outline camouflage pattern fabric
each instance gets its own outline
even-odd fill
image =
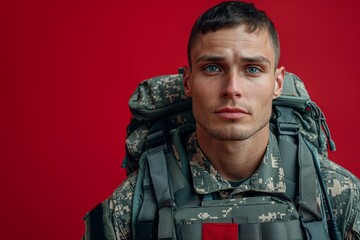
[[[146,149],[146,140],[150,129],[156,124],[161,124],[168,132],[184,124],[194,123],[194,120],[191,109],[191,99],[185,95],[182,82],[182,74],[174,74],[169,75],[159,76],[142,81],[130,98],[128,104],[133,116],[127,129],[126,146],[127,151],[126,164],[127,173],[129,174],[138,168],[138,163],[142,154]]]
[[[237,187],[232,187],[230,183],[226,180],[214,169],[201,151],[197,144],[196,135],[194,132],[190,137],[187,143],[187,150],[192,176],[194,180],[193,187],[200,194],[209,193],[213,192],[218,193],[221,199],[232,198],[241,198],[243,193],[249,190],[273,193],[285,192],[286,188],[282,163],[285,159],[280,158],[279,151],[276,139],[273,135],[270,136],[268,145],[263,159],[257,171],[249,178],[243,182]],[[330,197],[334,213],[341,233],[344,239],[349,240],[360,240],[360,201],[359,190],[360,186],[359,179],[343,168],[320,155],[321,171]],[[135,171],[120,185],[109,199],[103,202],[110,210],[104,214],[111,220],[113,229],[116,234],[117,239],[132,239],[131,218],[132,200],[137,176]],[[320,195],[317,199],[319,206],[321,200]],[[174,152],[175,157],[180,155]]]
[[[129,105],[130,109],[142,109],[143,111],[155,109],[163,107],[167,105],[175,104],[190,99],[184,94],[182,83],[178,81],[182,79],[180,74],[173,74],[171,75],[166,75],[145,80],[140,83],[137,89],[131,97],[129,101]]]
[[[284,170],[280,158],[280,153],[276,141],[275,136],[271,133],[269,143],[262,161],[258,169],[254,174],[235,189],[231,185],[228,181],[224,179],[210,163],[201,151],[196,140],[196,134],[194,133],[190,138],[187,145],[187,149],[190,162],[190,166],[193,177],[194,187],[195,191],[199,194],[206,194],[218,191],[232,190],[229,197],[232,198],[236,197],[246,191],[256,191],[272,193],[285,193],[286,190],[284,174]]]

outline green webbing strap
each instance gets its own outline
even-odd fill
[[[139,161],[139,165],[136,184],[133,197],[132,209],[131,213],[132,217],[132,229],[139,229],[139,214],[141,210],[142,207],[143,209],[143,179],[145,179],[145,172],[148,171],[147,162],[147,155],[143,154],[140,159]],[[133,240],[134,239],[148,239],[148,237],[140,236],[139,232],[137,231],[132,231]]]
[[[317,204],[316,197],[317,197],[316,192],[316,175],[315,168],[313,160],[312,155],[309,149],[306,145],[300,133],[299,135],[298,152],[298,156],[300,168],[299,176],[300,174],[299,202],[298,200],[299,207],[299,211],[305,222],[316,220],[322,220],[321,214]]]
[[[297,158],[298,147],[297,144],[297,136],[299,132],[300,127],[296,120],[292,114],[292,110],[291,108],[276,106],[277,114],[277,127],[279,134],[279,138],[278,136],[280,154],[282,159],[284,170],[286,186],[286,195],[292,199],[295,199],[298,183],[299,178],[298,171],[299,170]]]
[[[142,239],[140,240],[150,239],[152,238],[152,234],[155,222],[157,208],[157,204],[156,199],[154,195],[154,192],[152,184],[149,173],[149,169],[147,167],[145,170],[143,182],[143,203],[142,205],[138,216],[137,225],[136,232],[137,230],[137,235],[136,239]]]
[[[280,151],[281,159],[283,159],[283,164],[285,177],[286,189],[286,195],[291,199],[295,199],[296,195],[298,178],[298,171],[299,169],[297,163],[297,145],[291,142],[286,139],[286,136],[280,136],[279,139],[279,147]]]
[[[316,172],[314,164],[314,160],[311,152],[300,133],[299,138],[298,156],[300,167],[300,180],[299,199],[298,203],[299,207],[299,214],[301,219],[301,223],[305,227],[307,239],[320,240],[329,240],[329,235],[326,229],[326,219],[323,219],[321,213],[320,209],[317,204],[316,197],[316,178],[313,176],[316,176]]]
[[[298,211],[301,218],[301,222],[306,232],[307,239],[320,239],[318,240],[328,239],[328,234],[326,230],[326,221],[322,218],[320,209],[318,208],[316,198],[316,173],[312,154],[310,150],[307,146],[299,131],[300,127],[292,113],[293,110],[291,108],[275,106],[278,116],[277,120],[279,136],[279,143],[280,153],[283,160],[285,176],[286,178],[287,195],[293,198],[297,195],[296,190],[297,184],[299,189],[298,198]],[[299,174],[297,174],[297,170],[299,170]],[[297,166],[297,161],[299,165]]]
[[[292,182],[296,182],[296,162],[296,156],[299,164],[299,211],[302,215],[305,222],[311,221],[316,219],[321,221],[321,214],[317,208],[316,193],[316,174],[312,156],[310,151],[306,145],[299,131],[300,127],[293,114],[291,108],[277,106],[276,108],[278,117],[277,121],[279,134],[279,142],[280,150],[285,168],[285,174]],[[299,147],[295,147],[296,143]],[[297,150],[297,157],[296,154],[296,148]]]
[[[154,188],[159,211],[158,234],[158,239],[175,239],[175,229],[173,219],[173,208],[175,205],[175,203],[171,196],[169,182],[167,165],[163,145],[149,150],[148,156],[148,160],[150,175]]]
[[[190,169],[189,168],[188,157],[185,149],[181,141],[181,136],[188,136],[195,130],[195,126],[192,124],[186,124],[181,126],[180,126],[174,134],[173,138],[172,138],[175,145],[181,161],[181,169],[182,173],[188,181],[191,179]]]
[[[190,185],[188,181],[183,174],[172,153],[167,153],[166,156],[169,172],[170,177],[174,194],[174,197],[177,207],[180,207],[198,198],[197,195],[193,190]]]

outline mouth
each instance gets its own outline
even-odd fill
[[[249,113],[247,110],[240,108],[230,108],[224,107],[226,108],[221,108],[215,111],[214,113],[218,116],[225,119],[240,119],[250,114]]]

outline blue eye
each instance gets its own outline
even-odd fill
[[[211,73],[216,72],[220,72],[220,68],[218,66],[214,65],[209,65],[205,67],[204,70]]]
[[[256,74],[260,72],[259,68],[255,67],[249,67],[245,70],[249,73],[252,74]]]

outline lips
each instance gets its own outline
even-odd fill
[[[227,119],[239,119],[244,117],[248,115],[249,113],[245,109],[239,108],[223,108],[216,110],[214,113],[220,117]]]

